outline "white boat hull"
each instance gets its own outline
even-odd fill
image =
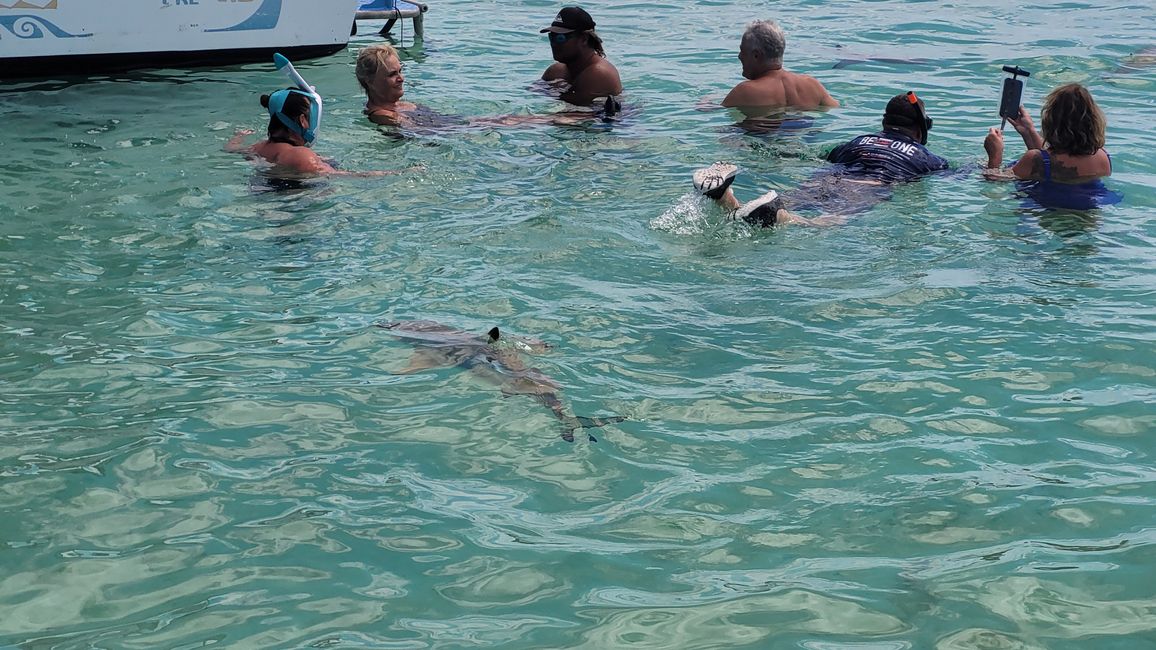
[[[346,47],[359,0],[0,0],[0,79],[55,74],[75,74],[136,68],[220,64],[269,60],[274,50],[296,59],[329,54]]]

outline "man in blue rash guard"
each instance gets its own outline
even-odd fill
[[[788,195],[791,211],[786,210],[787,202],[773,191],[743,205],[729,188],[738,170],[734,165],[718,163],[694,173],[695,189],[734,213],[735,217],[757,226],[769,227],[778,224],[828,225],[842,222],[845,215],[866,211],[879,202],[890,198],[892,184],[914,180],[933,172],[948,169],[948,162],[925,147],[933,121],[925,114],[923,102],[912,91],[894,97],[888,102],[882,121],[883,130],[877,133],[862,135],[834,148],[827,156],[827,161],[836,164],[816,174]],[[799,210],[818,211],[824,216],[809,219],[794,213]]]

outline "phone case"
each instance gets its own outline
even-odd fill
[[[1019,79],[1005,78],[1003,84],[1001,101],[999,111],[999,116],[1003,118],[1019,118],[1023,87],[1023,81]]]

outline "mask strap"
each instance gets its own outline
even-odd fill
[[[932,127],[932,120],[925,113],[919,99],[913,91],[906,92],[906,100],[914,106],[917,114],[916,125],[922,129],[921,144],[926,144],[927,140],[927,136]]]

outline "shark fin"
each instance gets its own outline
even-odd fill
[[[500,332],[499,328],[495,326],[487,333],[489,343],[493,343],[499,340],[500,336]]]

